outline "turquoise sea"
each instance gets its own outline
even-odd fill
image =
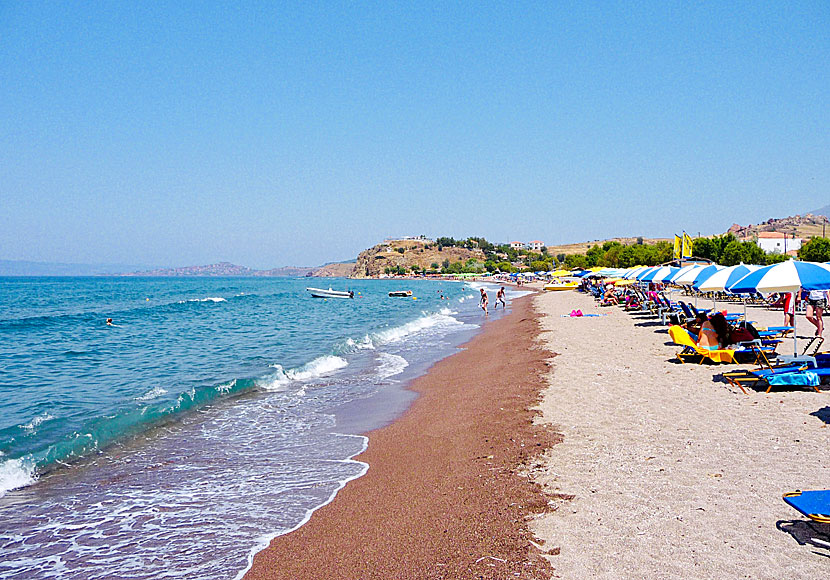
[[[252,555],[273,537],[302,525],[314,510],[332,499],[337,490],[366,471],[366,465],[351,459],[368,445],[364,433],[395,418],[413,399],[405,384],[469,338],[483,323],[475,284],[432,281],[369,281],[267,278],[104,278],[0,278],[0,522],[0,578],[236,578],[246,571]],[[355,299],[313,299],[305,287],[329,287],[354,290]],[[415,298],[388,298],[389,290],[412,289]]]

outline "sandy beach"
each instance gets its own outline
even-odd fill
[[[573,499],[553,501],[554,511],[534,521],[534,530],[548,547],[559,547],[559,555],[550,558],[557,578],[783,578],[820,579],[830,575],[830,546],[810,543],[812,536],[830,543],[830,526],[811,523],[781,500],[782,493],[799,489],[826,489],[830,483],[830,393],[825,386],[820,394],[808,388],[749,391],[748,395],[712,378],[732,366],[677,364],[666,328],[654,320],[616,308],[596,308],[592,297],[570,292],[538,294],[533,302],[542,315],[542,343],[555,354],[548,377],[549,384],[540,408],[544,421],[563,434],[563,443],[553,446],[534,478],[549,492]],[[781,324],[782,312],[750,307],[748,317],[763,326]],[[562,318],[574,308],[607,316],[584,318]],[[799,316],[799,335],[812,334],[813,327]],[[792,353],[791,339],[778,347],[779,353]]]
[[[368,474],[351,483],[297,531],[277,538],[257,556],[246,578],[761,578],[827,578],[830,565],[830,527],[811,523],[780,500],[783,491],[826,488],[829,482],[830,404],[827,390],[794,389],[744,394],[715,378],[726,366],[679,364],[665,327],[653,318],[615,308],[597,308],[591,297],[574,292],[542,293],[513,302],[513,314],[491,323],[459,353],[442,361],[410,386],[421,395],[401,419],[370,434],[369,448],[359,459],[370,464]],[[781,313],[750,307],[749,318],[762,326],[779,324]],[[579,318],[562,317],[575,308],[603,316]],[[784,342],[778,351],[788,353],[792,342]]]
[[[528,297],[512,302],[510,315],[491,322],[457,354],[439,362],[410,386],[421,395],[407,412],[391,425],[370,433],[368,450],[356,458],[369,464],[368,474],[348,484],[331,503],[315,512],[308,523],[292,533],[274,539],[269,547],[257,554],[246,579],[305,578],[348,579],[487,578],[549,579],[552,569],[531,542],[530,516],[547,508],[547,500],[538,486],[527,478],[520,466],[556,441],[547,429],[532,421],[539,412],[528,410],[536,404],[550,354],[538,344],[539,325]]]

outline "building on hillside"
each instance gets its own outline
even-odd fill
[[[432,242],[433,240],[423,235],[417,236],[404,236],[389,238],[387,238],[383,241],[386,243],[398,241],[416,241],[428,243]]]
[[[512,249],[517,250],[521,249],[524,247],[524,243],[519,241],[514,241],[509,244]]]
[[[533,240],[535,241],[531,241],[526,244],[526,249],[534,251],[541,251],[545,246],[543,242],[538,240]]]
[[[794,255],[801,248],[803,241],[801,238],[795,238],[790,235],[779,232],[759,232],[756,243],[765,253],[776,253]]]

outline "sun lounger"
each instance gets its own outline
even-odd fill
[[[798,362],[781,364],[757,369],[723,373],[722,377],[731,384],[738,387],[746,394],[745,386],[767,386],[766,392],[769,393],[773,386],[811,386],[816,392],[820,392],[818,386],[823,382],[830,379],[830,353],[824,353],[811,357],[802,357]]]
[[[721,349],[711,350],[698,346],[686,329],[677,325],[669,326],[669,334],[676,345],[685,347],[681,351],[677,353],[677,358],[682,362],[687,362],[683,359],[700,357],[700,365],[707,359],[716,363],[731,363],[735,362],[733,349]]]
[[[814,491],[797,491],[784,494],[783,498],[785,502],[805,516],[818,523],[830,524],[830,490],[816,490]]]

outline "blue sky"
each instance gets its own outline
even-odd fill
[[[0,2],[0,259],[186,266],[224,260],[259,268],[347,259],[390,235],[482,236],[495,241],[540,239],[552,244],[619,236],[669,236],[679,231],[721,233],[734,222],[750,223],[814,209],[830,203],[830,5],[826,3],[554,2],[524,3],[207,2],[133,3]]]

